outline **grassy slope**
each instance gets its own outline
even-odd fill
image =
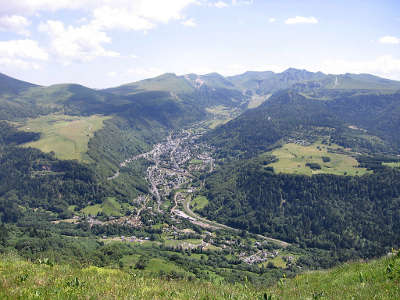
[[[309,146],[305,146],[289,143],[271,152],[271,154],[277,157],[279,161],[272,164],[270,166],[274,167],[274,170],[279,173],[301,174],[308,175],[316,174],[355,175],[363,175],[368,171],[363,168],[358,168],[358,163],[356,159],[350,156],[342,154],[328,152],[328,149],[335,149],[344,150],[341,146],[335,145],[328,146],[320,143],[315,143]],[[313,170],[304,165],[307,163],[317,163],[321,166],[321,170]],[[330,162],[323,162],[322,157],[330,157]]]
[[[95,216],[100,212],[107,216],[121,216],[121,209],[122,209],[121,205],[117,202],[115,198],[111,197],[109,197],[105,199],[103,203],[99,204],[91,205],[86,207],[81,211],[86,215],[90,215]]]
[[[270,291],[277,299],[377,299],[400,299],[400,256],[394,258],[384,258],[368,263],[348,263],[328,271],[324,271],[312,272],[300,275],[293,279],[285,281],[284,280]]]
[[[208,203],[208,199],[206,197],[202,196],[197,196],[190,204],[193,211],[199,211],[203,209]]]
[[[95,132],[103,127],[103,121],[110,118],[96,115],[88,117],[79,117],[55,114],[45,116],[28,120],[20,129],[25,131],[40,132],[41,136],[40,140],[26,144],[23,146],[37,148],[44,152],[49,152],[54,151],[58,159],[76,159],[82,161],[88,161],[89,157],[85,154],[88,150],[88,145],[89,139],[93,136]]]
[[[215,286],[211,283],[169,280],[145,277],[139,272],[134,270],[130,274],[121,271],[92,267],[81,269],[58,265],[51,267],[44,264],[34,264],[11,257],[0,260],[0,299],[7,299],[256,299],[261,297],[261,292],[253,288],[247,288],[241,285],[221,285]]]
[[[384,258],[366,263],[349,263],[328,271],[319,271],[302,274],[292,279],[282,278],[276,286],[269,288],[260,287],[256,288],[246,284],[219,284],[196,281],[158,279],[144,274],[134,269],[128,272],[117,270],[93,267],[81,269],[69,266],[61,265],[50,266],[45,264],[35,264],[25,261],[13,256],[8,256],[0,258],[0,299],[135,299],[333,299],[400,299],[400,257]]]
[[[383,165],[384,165],[395,168],[400,168],[400,162],[391,162],[389,163],[383,163]]]

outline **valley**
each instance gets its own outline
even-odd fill
[[[0,234],[0,250],[15,251],[26,259],[56,263],[72,263],[118,269],[138,276],[223,283],[248,282],[256,286],[271,285],[306,271],[331,267],[349,260],[366,259],[384,255],[400,243],[398,229],[399,202],[398,135],[396,130],[398,97],[397,82],[376,80],[377,89],[366,89],[372,79],[352,75],[345,86],[343,77],[292,69],[279,73],[250,72],[230,78],[216,74],[180,76],[169,74],[105,90],[95,90],[72,84],[41,87],[28,85],[16,94],[12,109],[9,96],[0,97],[0,105],[4,122],[0,122],[0,160],[1,164],[0,205]],[[351,89],[353,84],[365,90]]]

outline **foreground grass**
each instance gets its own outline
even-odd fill
[[[39,264],[33,264],[14,257],[2,258],[0,265],[0,299],[7,299],[189,299],[262,299],[262,293],[254,288],[248,288],[242,285],[215,285],[198,281],[170,280],[144,277],[139,273],[132,272],[131,274],[118,270],[91,267],[84,269],[78,269],[67,266]]]
[[[29,120],[19,129],[21,130],[41,133],[41,138],[37,141],[26,144],[23,146],[37,148],[44,152],[49,152],[54,151],[57,158],[62,159],[76,159],[82,161],[89,161],[89,157],[86,155],[89,139],[93,136],[95,132],[103,127],[103,121],[110,117],[107,117],[95,115],[87,117],[79,117],[56,114],[53,114]]]
[[[170,280],[146,277],[134,270],[129,273],[117,270],[93,267],[81,269],[60,265],[50,266],[46,264],[35,264],[21,259],[15,256],[3,256],[0,260],[0,299],[7,299],[284,299],[400,299],[400,254],[389,258],[385,258],[367,263],[349,263],[328,271],[312,272],[300,275],[292,279],[282,278],[274,288],[257,288],[247,284],[219,284],[196,281],[176,280]]]
[[[293,279],[287,280],[283,280],[269,292],[277,299],[361,299],[400,299],[400,256],[392,258],[385,258],[367,263],[348,263],[328,271],[324,271],[312,272],[300,275]]]

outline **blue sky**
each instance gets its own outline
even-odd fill
[[[115,86],[169,72],[180,74],[218,72],[224,75],[238,74],[248,70],[271,70],[277,72],[293,67],[328,73],[370,73],[389,78],[400,80],[400,0],[346,0],[296,0],[84,0],[0,0],[0,72],[25,80],[45,85],[64,82],[73,82],[96,88]]]

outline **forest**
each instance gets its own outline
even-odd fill
[[[365,258],[379,256],[400,245],[400,170],[382,166],[382,161],[365,158],[361,159],[364,165],[374,170],[374,174],[359,176],[340,176],[324,174],[310,176],[283,174],[276,174],[268,164],[273,161],[272,157],[270,161],[255,159],[244,161],[235,161],[224,165],[218,170],[206,177],[203,193],[208,199],[208,204],[200,213],[206,217],[236,228],[277,238],[300,245],[304,248],[315,248],[328,250],[340,261],[361,257]]]

